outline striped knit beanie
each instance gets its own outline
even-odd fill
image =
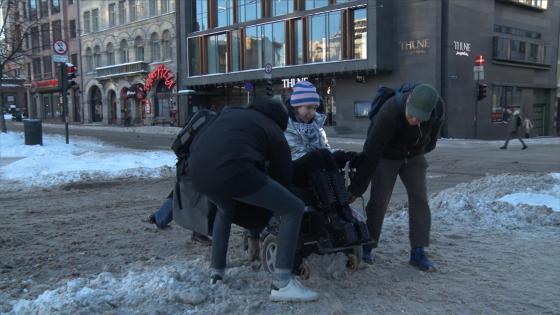
[[[293,87],[293,92],[291,96],[290,101],[292,107],[297,107],[307,105],[314,105],[319,106],[320,100],[318,93],[316,91],[316,87],[311,83],[307,81],[298,81]]]

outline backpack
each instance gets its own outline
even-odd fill
[[[190,146],[194,139],[197,134],[208,126],[217,118],[218,114],[212,110],[203,109],[196,112],[193,116],[182,129],[179,133],[176,138],[173,142],[171,148],[179,159],[187,157],[190,152]]]
[[[396,100],[399,107],[404,108],[404,94],[409,92],[413,90],[418,84],[404,83],[396,90],[385,86],[381,86],[378,90],[376,95],[371,104],[368,116],[371,123],[373,123],[376,115],[379,111],[384,103],[389,99],[394,96],[396,97]]]

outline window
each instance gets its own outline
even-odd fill
[[[121,63],[127,63],[129,62],[128,45],[127,41],[124,38],[120,43],[120,59]]]
[[[221,27],[231,25],[233,22],[233,0],[217,0],[217,27]]]
[[[161,14],[163,14],[168,13],[169,9],[169,0],[160,0],[161,2],[160,1],[161,9]]]
[[[371,101],[355,101],[354,104],[354,116],[358,118],[367,118],[369,114],[370,107]]]
[[[172,50],[171,37],[170,32],[167,30],[163,32],[162,37],[163,61],[164,60],[171,60],[173,55]]]
[[[196,0],[196,24],[195,31],[200,31],[207,30],[208,28],[208,4],[206,0]]]
[[[160,46],[159,37],[157,33],[152,33],[151,38],[150,36],[151,52],[151,62],[160,60]]]
[[[85,57],[86,61],[86,72],[92,72],[93,70],[93,56],[92,49],[89,47],[87,48],[86,49]]]
[[[43,56],[43,79],[51,78],[52,76],[52,64],[51,57],[49,56]]]
[[[550,46],[544,44],[527,42],[527,41],[506,38],[495,36],[494,38],[493,59],[514,62],[529,63],[550,66],[552,63],[549,52]]]
[[[323,14],[314,15],[309,18],[308,30],[309,38],[308,46],[310,62],[320,62],[341,60],[342,54],[342,16],[340,11]]]
[[[92,10],[92,31],[94,32],[99,31],[99,9],[96,9]]]
[[[262,17],[262,0],[238,0],[238,18],[239,22],[244,22],[259,19]]]
[[[262,38],[264,58],[264,64],[270,63],[274,66],[285,66],[285,45],[286,47],[285,38],[285,31],[284,22],[276,22],[278,23],[267,24],[263,25],[263,38]]]
[[[157,15],[157,1],[153,0],[151,1],[149,1],[149,16],[153,16]]]
[[[353,54],[351,58],[356,59],[367,59],[367,11],[365,8],[353,10],[353,31],[350,33],[353,34]]]
[[[31,44],[33,53],[38,53],[41,49],[40,50],[41,41],[40,43],[39,27],[36,26],[31,28]]]
[[[77,36],[76,21],[74,20],[70,20],[69,23],[69,28],[70,38],[76,38]]]
[[[295,53],[294,64],[302,64],[304,63],[304,59],[303,36],[303,23],[301,19],[298,19],[293,22],[294,24],[294,51]]]
[[[227,34],[223,34],[213,35],[207,37],[208,66],[208,74],[217,73],[227,73]]]
[[[51,12],[52,14],[56,14],[60,12],[60,0],[51,0]]]
[[[106,49],[107,61],[107,65],[114,65],[115,63],[115,59],[114,48],[112,43],[108,43]]]
[[[37,17],[37,0],[29,0],[29,15],[32,20],[36,19]]]
[[[53,35],[53,39],[55,40],[59,40],[63,39],[62,34],[62,28],[60,19],[52,22]]]
[[[139,36],[138,35],[135,39],[135,53],[136,61],[144,61],[144,43],[143,39]]]
[[[115,3],[112,3],[108,5],[108,13],[109,23],[109,27],[112,27],[116,25],[116,10]]]
[[[94,48],[93,56],[94,62],[94,67],[97,68],[102,66],[101,55],[101,51],[99,46],[97,44]]]
[[[548,0],[509,0],[509,1],[520,4],[520,5],[532,7],[537,8],[542,10],[546,10],[548,7]]]
[[[285,65],[285,45],[286,47],[284,31],[285,31],[284,22],[279,22],[268,24],[248,27],[246,28],[245,43],[245,54],[244,59],[245,65],[245,69],[251,69],[262,68],[266,63],[270,63],[274,66],[281,66]]]
[[[49,23],[43,23],[45,24],[41,24],[41,42],[42,50],[46,50],[51,49],[50,30]]]
[[[34,80],[38,80],[41,79],[41,58],[33,58],[33,70]]]
[[[498,24],[494,25],[494,31],[500,33],[508,34],[516,36],[525,37],[527,37],[533,39],[541,39],[541,33],[531,31],[502,25],[496,25]]]
[[[46,0],[40,0],[40,16],[41,18],[48,17],[48,1]]]
[[[272,8],[272,16],[274,16],[285,15],[293,12],[294,10],[294,0],[271,0]]]
[[[90,25],[90,13],[91,12],[87,11],[83,13],[83,21],[84,25],[83,30],[84,30],[84,34],[90,33],[91,32]]]
[[[195,76],[201,74],[201,54],[200,37],[196,37],[194,38],[189,38],[188,41],[189,66],[189,76]]]
[[[328,5],[329,4],[329,0],[305,0],[305,9],[308,10],[323,7]]]
[[[130,22],[132,22],[136,20],[137,18],[137,1],[135,0],[129,0],[129,14]]]
[[[119,1],[118,5],[119,23],[120,25],[125,24],[126,18],[125,0],[121,0],[123,1]]]
[[[230,46],[231,52],[231,71],[237,71],[241,70],[240,63],[241,36],[239,30],[234,30],[232,31],[231,32],[231,42]]]

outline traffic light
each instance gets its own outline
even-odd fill
[[[76,83],[74,80],[77,76],[77,67],[71,63],[66,63],[67,75],[66,74],[67,82],[67,89],[70,89],[77,85],[77,81]]]
[[[59,79],[59,88],[61,91],[65,91],[72,88],[78,84],[73,80],[76,78],[77,74],[77,67],[75,66],[71,63],[62,63],[61,65],[61,69]]]
[[[273,89],[272,82],[271,80],[267,80],[266,94],[271,97],[272,95],[273,97]]]
[[[485,98],[486,97],[487,89],[487,84],[479,83],[478,82],[477,91],[477,100],[479,100],[479,101]]]

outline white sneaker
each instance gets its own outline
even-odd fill
[[[271,285],[270,299],[271,301],[280,302],[301,302],[314,301],[318,299],[319,295],[318,293],[312,290],[305,287],[295,279],[293,277],[286,286],[282,288],[277,288]]]

